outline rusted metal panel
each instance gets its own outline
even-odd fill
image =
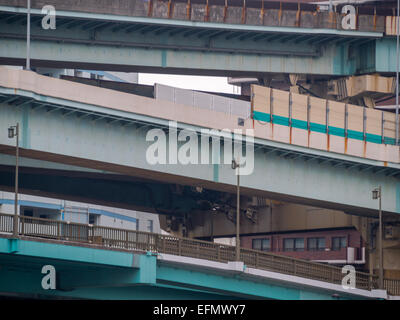
[[[43,0],[31,0],[31,7],[40,9],[46,5],[52,4],[57,10],[77,11],[93,13],[110,14],[134,16],[147,16],[149,1],[116,0],[111,1],[105,0],[54,0],[50,2]],[[26,8],[26,0],[0,0],[0,5],[20,7]]]
[[[247,24],[256,25],[262,25],[263,23],[263,18],[260,10],[253,8],[247,8],[246,11],[246,22]]]
[[[300,23],[300,27],[305,28],[311,28],[316,24],[317,16],[316,12],[312,12],[302,11],[301,14]]]
[[[269,10],[265,10],[264,23],[264,25],[269,26],[279,26],[279,10],[273,9]]]
[[[209,6],[209,22],[222,23],[224,22],[224,8],[225,7],[221,6],[211,5],[213,6]]]
[[[344,15],[340,13],[342,7],[338,6],[334,12],[319,11],[317,5],[304,4],[297,1],[262,1],[240,0],[196,0],[195,4],[187,0],[116,0],[112,1],[106,0],[52,0],[52,4],[58,10],[73,11],[141,17],[149,17],[169,19],[238,24],[292,27],[342,29],[342,20]],[[359,5],[355,8],[358,13],[356,31],[377,32],[385,32],[389,35],[396,35],[396,17],[386,16],[389,7],[384,10],[380,7]],[[26,8],[26,0],[0,0],[0,5]],[[32,8],[41,9],[48,2],[44,0],[32,0]]]
[[[242,8],[240,7],[230,7],[228,6],[227,10],[227,14],[225,22],[227,23],[236,24],[241,24],[242,18]]]
[[[172,19],[183,20],[184,20],[188,19],[187,14],[187,10],[188,4],[186,3],[175,3],[173,7],[172,13],[171,16]]]
[[[155,18],[168,18],[168,2],[164,1],[154,1],[153,6],[153,11],[152,16]]]
[[[206,6],[203,4],[192,4],[191,9],[191,20],[193,21],[197,21],[201,22],[205,21],[206,11]]]
[[[313,26],[319,28],[324,28],[333,29],[337,27],[338,26],[337,21],[337,17],[340,15],[337,15],[333,12],[320,12],[317,14],[317,18],[316,23],[318,24]]]
[[[387,17],[386,18],[386,34],[389,35],[396,35],[397,33],[397,27],[398,23],[397,22],[397,18],[394,16],[389,16]]]
[[[281,26],[292,27],[296,27],[297,25],[297,18],[296,20],[297,15],[297,11],[282,11],[280,23]]]
[[[380,32],[384,32],[385,24],[385,18],[381,16],[363,15],[358,15],[357,21],[359,29],[364,31],[373,32],[377,31]]]

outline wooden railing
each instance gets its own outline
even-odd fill
[[[148,251],[203,259],[222,262],[235,261],[235,247],[216,243],[153,233],[74,223],[23,216],[19,216],[18,231],[20,236],[27,236],[75,242],[90,243],[100,245],[104,247],[124,249],[139,251]],[[242,248],[240,259],[246,266],[305,278],[327,282],[341,285],[344,275],[341,268],[333,266],[260,251]],[[377,288],[377,276],[366,273],[356,272],[356,288],[369,290]],[[11,234],[13,230],[13,215],[0,213],[0,233]],[[385,287],[391,295],[400,295],[400,280],[385,280]]]

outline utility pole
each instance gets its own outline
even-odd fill
[[[19,123],[17,123],[16,126],[12,126],[8,128],[8,137],[11,139],[15,137],[16,139],[16,161],[15,180],[15,194],[14,209],[13,230],[13,235],[14,237],[18,237],[18,183],[19,155]]]
[[[373,199],[379,199],[379,236],[378,234],[379,240],[379,289],[384,289],[383,271],[383,231],[382,210],[382,188],[380,185],[379,187],[373,190]]]
[[[397,41],[396,62],[396,136],[396,145],[400,144],[399,143],[399,45],[400,25],[400,0],[398,0],[397,3],[397,20],[396,27]]]
[[[237,205],[236,203],[237,208],[236,215],[236,261],[240,261],[240,171],[239,173],[240,166],[240,162],[236,162],[236,160],[232,160],[232,169],[236,170],[237,169]]]
[[[382,213],[382,206],[381,208],[382,202],[382,188],[380,185],[379,190],[379,239],[379,255],[380,263],[379,261],[380,266],[379,273],[379,285],[380,289],[384,289],[383,278],[383,232]]]
[[[31,18],[31,0],[27,0],[27,49],[26,66],[26,70],[30,70],[30,42],[31,34],[30,36],[31,30],[31,26],[30,22]]]

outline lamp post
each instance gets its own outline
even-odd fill
[[[15,137],[16,139],[16,162],[15,181],[15,195],[14,210],[13,229],[13,233],[14,237],[18,237],[18,178],[19,156],[19,123],[17,123],[16,126],[12,126],[8,128],[8,137],[11,139]]]
[[[30,21],[31,19],[31,0],[27,0],[27,51],[26,66],[26,70],[30,70],[30,41],[31,35],[30,37],[31,29]]]
[[[383,290],[383,237],[382,214],[381,203],[382,193],[382,189],[380,185],[379,187],[375,189],[372,191],[373,199],[379,199],[379,288]]]
[[[396,31],[397,37],[396,58],[396,136],[395,134],[396,140],[396,145],[400,144],[399,143],[399,63],[399,51],[400,53],[399,47],[400,39],[399,41],[400,33],[400,0],[398,0],[397,3],[397,16]]]
[[[236,160],[232,160],[232,169],[234,170],[238,169],[237,176],[237,202],[236,223],[236,261],[240,261],[240,236],[239,238],[240,232],[240,175],[239,173],[240,165]]]

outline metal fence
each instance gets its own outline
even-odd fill
[[[226,97],[186,89],[177,88],[156,83],[154,87],[154,95],[155,99],[164,100],[175,103],[202,109],[212,110],[238,116],[246,119],[250,118],[251,112],[251,103],[247,101]]]
[[[124,249],[140,251],[148,251],[203,259],[221,262],[235,261],[235,247],[211,242],[145,232],[90,225],[23,216],[19,216],[18,230],[20,236],[26,236],[95,244],[110,248]],[[289,257],[275,254],[248,249],[241,249],[240,261],[243,261],[246,266],[269,271],[337,284],[341,285],[344,275],[341,268],[333,266]],[[368,290],[378,288],[376,275],[371,275],[367,273],[356,272],[356,288]],[[0,213],[0,233],[9,234],[13,232],[13,215]],[[385,279],[384,284],[389,294],[400,295],[400,280],[393,280]]]
[[[396,296],[400,296],[400,280],[390,279],[384,279],[384,287],[387,291],[390,294]]]

